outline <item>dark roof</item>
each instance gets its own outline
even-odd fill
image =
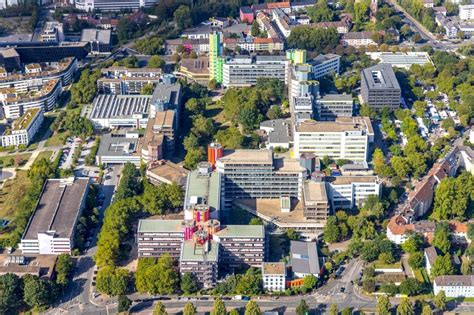
[[[378,64],[376,65],[362,70],[362,76],[361,80],[365,80],[366,84],[371,90],[382,89],[388,89],[386,88],[396,89],[400,90],[400,86],[391,65],[387,64]]]
[[[245,7],[241,7],[240,10],[241,12],[245,14],[249,14],[253,13],[253,11],[250,6],[243,6]]]
[[[295,241],[291,241],[290,246],[290,259],[293,272],[299,273],[312,274],[319,274],[320,270],[319,259],[317,249],[317,242],[309,242]]]
[[[453,287],[462,286],[474,286],[474,275],[446,275],[442,276],[439,276],[434,279],[435,284],[438,286],[455,286]]]
[[[438,256],[437,252],[435,248],[435,247],[432,246],[425,249],[425,254],[430,264],[430,266],[434,266],[433,265],[435,261]]]

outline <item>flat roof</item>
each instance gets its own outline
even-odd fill
[[[133,154],[139,151],[139,138],[127,138],[125,134],[114,134],[110,133],[102,136],[97,154],[97,156],[128,156]]]
[[[183,232],[182,224],[184,220],[171,220],[151,219],[147,219],[143,220],[139,220],[137,231],[138,233],[153,232]]]
[[[326,186],[325,182],[317,182],[310,180],[308,180],[304,182],[303,190],[304,188],[304,198],[305,202],[314,202],[323,201],[328,202],[326,187]]]
[[[92,104],[93,106],[90,116],[90,119],[124,118],[131,117],[135,114],[148,114],[150,104],[151,96],[147,95],[97,95]]]
[[[160,163],[155,163],[150,165],[147,170],[146,174],[151,177],[160,177],[166,180],[177,184],[183,186],[186,184],[186,178],[190,172],[182,167],[172,162],[168,161],[158,162]]]
[[[269,128],[272,130],[268,134],[268,141],[270,144],[275,143],[286,143],[290,142],[290,127],[291,121],[288,119],[277,119],[264,121],[260,124],[260,129],[265,128]]]
[[[344,102],[353,102],[353,100],[352,95],[348,94],[327,94],[317,101],[326,102],[324,101],[331,102],[341,101]]]
[[[247,238],[251,237],[260,238],[264,238],[265,236],[264,225],[228,225],[221,227],[220,231],[216,232],[215,235],[219,237],[234,238]]]
[[[334,177],[326,177],[327,181],[334,185],[341,185],[355,183],[378,183],[378,177],[376,176],[336,176]]]
[[[208,175],[203,175],[199,174],[198,170],[193,170],[188,176],[186,188],[185,208],[190,205],[190,198],[194,196],[202,198],[206,200],[207,205],[211,207],[212,210],[216,210],[220,209],[220,178],[218,172],[212,172]]]
[[[48,179],[45,184],[37,206],[29,222],[22,239],[37,239],[39,233],[44,233],[50,231],[54,231],[58,238],[68,238],[72,235],[75,228],[75,223],[78,216],[83,198],[85,198],[89,183],[89,178],[80,177],[73,179]]]
[[[286,266],[284,262],[264,262],[262,265],[262,274],[265,275],[285,275],[286,273]]]
[[[174,123],[174,119],[175,113],[173,110],[167,110],[160,112],[156,112],[155,117],[153,123],[154,126],[165,126],[172,127]]]
[[[238,162],[242,164],[257,164],[259,163],[272,164],[273,160],[273,154],[271,150],[267,149],[262,150],[254,149],[241,149],[237,150],[230,151],[232,150],[225,151],[224,156],[218,159],[219,161],[226,162]]]
[[[372,90],[381,89],[395,89],[400,90],[400,86],[391,65],[383,63],[384,64],[378,64],[368,68],[362,70],[361,80],[365,81],[368,88]]]
[[[151,103],[154,104],[159,101],[165,103],[172,104],[176,109],[179,105],[181,90],[181,86],[178,82],[169,84],[167,83],[158,83],[155,88],[153,94],[151,98]]]
[[[433,64],[430,58],[428,53],[424,52],[406,52],[408,53],[398,52],[394,53],[388,52],[380,52],[378,53],[368,53],[372,59],[379,59],[381,64],[402,65],[411,65],[416,64],[423,65],[428,63]]]
[[[81,41],[86,42],[97,41],[101,43],[110,44],[111,42],[111,34],[112,34],[111,30],[91,29],[82,29]]]
[[[290,241],[290,261],[292,268],[293,272],[299,273],[312,274],[320,274],[320,269],[319,260],[317,248],[317,242]]]
[[[192,239],[187,241],[183,242],[180,259],[180,261],[191,261],[214,262],[218,262],[218,248],[219,244],[212,240],[211,239],[207,245],[202,245],[195,243]]]
[[[339,117],[334,121],[323,121],[307,120],[303,122],[296,126],[296,131],[299,132],[338,132],[361,131],[367,131],[370,135],[373,131],[372,125],[370,119],[367,117]]]

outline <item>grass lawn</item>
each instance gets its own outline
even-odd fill
[[[15,166],[15,160],[17,156],[16,154],[12,154],[14,155],[9,155],[0,157],[0,165],[4,167],[11,167]],[[28,161],[32,154],[30,153],[20,153],[22,154],[17,154],[21,157],[22,161],[20,164],[20,166],[24,165]],[[13,158],[13,162],[12,164],[12,160]]]
[[[425,282],[425,280],[422,273],[420,269],[413,269],[413,272],[416,279],[421,282]]]
[[[474,302],[474,297],[466,297],[450,298],[449,297],[445,300],[450,301],[457,301],[458,303],[465,302]]]
[[[68,136],[67,132],[56,132],[46,141],[45,146],[62,146],[65,142]]]
[[[9,220],[13,218],[14,211],[18,203],[26,193],[31,183],[27,175],[27,171],[18,170],[15,179],[10,179],[6,181],[3,187],[0,191],[0,218]]]
[[[40,152],[35,160],[36,161],[40,160],[42,158],[47,158],[45,159],[50,160],[51,156],[53,153],[53,151],[44,151]]]
[[[384,264],[378,261],[377,260],[374,264],[374,268],[377,269],[397,269],[401,268],[401,264],[400,262],[396,262],[392,264]]]

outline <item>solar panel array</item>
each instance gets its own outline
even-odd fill
[[[92,119],[104,119],[111,118],[130,117],[136,114],[148,114],[149,112],[151,96],[141,95],[98,95],[93,102],[93,108],[90,117]]]

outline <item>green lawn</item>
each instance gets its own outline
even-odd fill
[[[53,153],[53,151],[44,151],[40,152],[35,160],[36,161],[40,160],[42,158],[47,158],[45,159],[50,160],[51,156]]]
[[[17,205],[20,200],[26,193],[27,189],[30,185],[30,181],[27,175],[27,171],[23,171],[19,170],[16,174],[16,177],[5,182],[3,189],[0,190],[0,218],[5,219],[10,219],[13,217],[14,211]]]
[[[392,264],[385,264],[378,261],[374,262],[374,268],[377,269],[397,269],[401,268],[401,264],[400,262],[396,262]]]
[[[68,136],[67,132],[56,132],[46,141],[45,146],[62,146],[65,142]]]
[[[5,167],[14,167],[15,165],[15,161],[18,155],[21,159],[21,161],[19,165],[20,166],[24,165],[28,161],[32,154],[30,153],[22,153],[20,154],[16,154],[4,156],[0,157],[0,166]]]

